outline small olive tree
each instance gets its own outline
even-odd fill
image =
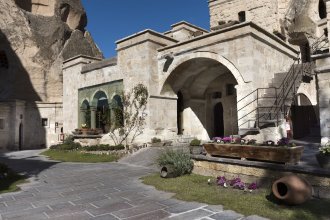
[[[135,138],[143,133],[145,123],[147,102],[148,102],[148,96],[149,96],[147,87],[142,84],[138,84],[131,90],[122,94],[121,97],[122,101],[122,105],[115,104],[112,108],[114,116],[113,119],[114,121],[110,130],[110,136],[116,145],[124,144],[127,146],[134,142]]]

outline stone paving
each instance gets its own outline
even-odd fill
[[[184,202],[172,198],[173,194],[157,191],[154,187],[143,185],[139,179],[142,176],[155,172],[155,169],[141,166],[119,163],[81,164],[83,163],[60,163],[48,160],[38,155],[39,151],[25,151],[8,153],[0,157],[0,162],[4,162],[17,171],[25,173],[31,176],[30,183],[22,185],[22,191],[13,193],[3,194],[0,197],[0,212],[2,219],[29,219],[33,220],[46,219],[80,219],[110,220],[117,219],[142,220],[171,219],[175,220],[184,219],[190,220],[195,219],[211,220],[216,219],[230,220],[243,219],[255,220],[264,219],[257,216],[250,216],[246,217],[233,211],[227,210],[223,210],[222,206],[214,206],[193,202]]]

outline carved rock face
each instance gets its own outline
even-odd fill
[[[103,56],[93,41],[90,35],[85,29],[87,22],[86,14],[80,0],[0,0],[0,30],[6,40],[6,45],[0,45],[0,50],[11,51],[11,53],[7,52],[9,63],[21,62],[22,75],[27,75],[27,77],[20,77],[20,85],[14,86],[9,89],[13,90],[2,94],[13,94],[11,95],[3,95],[0,99],[18,99],[34,101],[62,102],[62,65],[63,61],[77,55],[84,55],[102,58]],[[24,89],[27,79],[32,86],[37,95],[30,97]],[[6,70],[8,77],[19,74],[20,70],[14,68],[15,65],[10,65],[10,68]],[[10,82],[3,79],[0,83],[0,88],[5,86]]]
[[[64,22],[68,24],[69,27],[73,30],[78,29],[83,31],[87,24],[87,17],[85,12],[80,2],[81,1],[67,0],[15,0],[16,5],[22,9],[35,15],[47,16],[50,17],[55,16],[59,18]]]

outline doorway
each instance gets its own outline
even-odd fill
[[[217,137],[223,137],[224,135],[224,127],[223,110],[223,106],[221,102],[218,102],[214,107],[214,136]]]
[[[19,128],[19,144],[18,148],[19,146],[19,151],[23,150],[22,149],[23,143],[23,125],[24,124],[20,123]]]

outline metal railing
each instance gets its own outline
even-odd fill
[[[256,106],[242,116],[238,120],[238,128],[248,123],[250,124],[253,119],[250,119],[251,114],[254,114],[255,127],[260,127],[264,124],[272,122],[276,122],[278,124],[285,114],[287,114],[291,103],[287,103],[293,99],[297,89],[304,75],[310,76],[312,71],[312,63],[307,63],[299,64],[299,60],[296,60],[292,66],[283,80],[279,87],[258,88],[242,98],[236,103],[238,104],[249,99],[250,99],[244,106],[238,109],[238,113],[247,109],[251,105]],[[273,100],[272,104],[268,105],[263,104],[262,101],[266,99]],[[265,90],[269,91],[274,90],[271,96],[266,94]]]

